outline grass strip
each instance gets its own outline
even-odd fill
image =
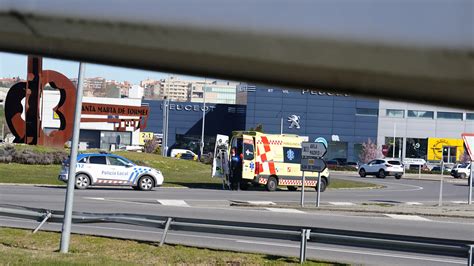
[[[159,248],[157,243],[144,242],[72,234],[69,254],[62,254],[58,252],[60,233],[40,232],[33,234],[28,230],[5,228],[0,228],[0,264],[5,265],[120,265],[295,265],[299,264],[297,257],[287,257],[250,253],[246,253],[189,247],[178,245],[165,245]],[[344,265],[309,260],[304,265]]]

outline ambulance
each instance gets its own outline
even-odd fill
[[[301,143],[306,139],[297,135],[292,135],[266,134],[254,131],[235,131],[229,143],[227,154],[229,155],[227,162],[231,161],[230,152],[234,147],[241,159],[242,167],[235,168],[241,171],[242,180],[240,186],[243,190],[250,184],[264,185],[268,191],[275,191],[278,186],[285,186],[291,191],[296,191],[298,186],[302,186],[302,172],[300,171],[301,153]],[[305,186],[317,188],[317,179],[318,173],[314,172],[305,172]],[[324,191],[330,182],[329,170],[325,169],[321,174],[321,191]],[[232,173],[232,167],[227,167],[229,175],[236,174],[240,177],[240,173]]]

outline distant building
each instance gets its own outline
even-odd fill
[[[129,97],[127,98],[138,99],[142,99],[144,96],[144,88],[138,85],[133,85],[129,91]]]
[[[160,82],[161,84],[160,80],[151,79],[147,79],[140,82],[140,86],[144,88],[144,98],[147,99],[157,99],[159,96]]]
[[[197,102],[201,103],[204,102],[204,96],[205,98],[205,102],[211,103],[234,104],[236,103],[236,88],[239,83],[226,82],[222,82],[214,81],[214,82],[205,84],[193,83],[190,84],[189,97],[189,102]]]
[[[189,85],[192,81],[180,80],[178,77],[172,76],[165,79],[160,80],[159,88],[158,93],[158,98],[163,100],[165,96],[172,101],[177,101],[184,102],[188,100],[189,89]]]
[[[97,77],[93,78],[84,78],[84,82],[83,87],[84,95],[93,95],[97,97],[105,97],[107,93],[106,90],[106,79],[101,77]],[[77,78],[74,78],[70,79],[77,88],[78,79]]]

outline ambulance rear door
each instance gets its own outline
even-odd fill
[[[243,147],[242,151],[243,153],[243,157],[242,164],[243,162],[242,173],[242,179],[245,180],[252,180],[254,179],[255,167],[255,147],[254,138],[251,136],[247,135],[243,135]]]

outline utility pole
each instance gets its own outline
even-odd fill
[[[203,102],[202,119],[202,129],[201,138],[200,153],[200,157],[201,159],[203,154],[204,148],[204,143],[205,125],[206,105],[206,85],[204,85],[203,88]]]
[[[283,115],[281,118],[281,125],[280,125],[281,127],[280,130],[281,128],[280,133],[282,136],[283,132]]]
[[[392,158],[395,158],[395,154],[396,140],[396,123],[394,123],[394,129],[393,144],[393,154]]]
[[[162,106],[163,116],[163,127],[162,132],[163,132],[161,148],[162,146],[162,155],[163,157],[167,157],[168,139],[168,121],[169,113],[168,115],[169,105],[169,101],[165,95]]]
[[[70,157],[69,162],[69,167],[67,187],[65,203],[64,218],[62,228],[61,240],[60,245],[60,253],[68,253],[70,239],[72,218],[72,214],[74,194],[75,182],[75,178],[77,159],[78,147],[80,131],[80,124],[82,104],[83,92],[83,83],[85,63],[79,63],[79,69],[77,89],[76,104],[75,108],[73,132]]]

